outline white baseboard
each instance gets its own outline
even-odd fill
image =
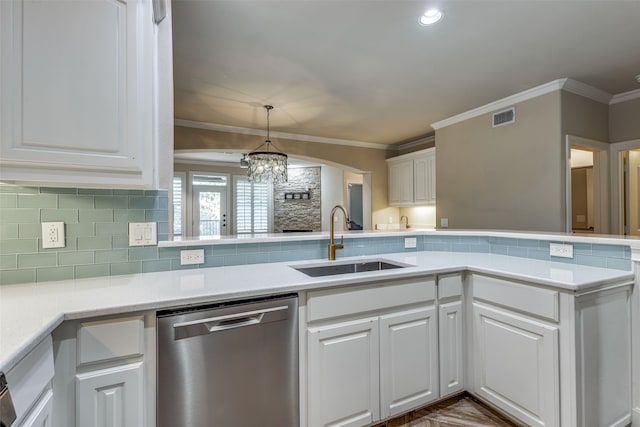
[[[640,425],[640,405],[639,407],[635,407],[632,411],[631,418],[632,425]]]

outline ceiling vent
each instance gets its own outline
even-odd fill
[[[500,126],[516,122],[515,121],[515,107],[498,112],[494,113],[492,117],[492,125],[494,128]]]

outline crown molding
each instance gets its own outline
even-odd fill
[[[609,103],[611,105],[628,101],[640,98],[640,89],[630,91],[614,95],[611,99]]]
[[[397,150],[397,145],[372,143],[359,141],[329,138],[283,132],[271,131],[269,136],[277,138],[305,142],[312,142],[363,148],[385,150]],[[230,133],[249,135],[264,136],[263,130],[210,123],[178,119],[174,119],[174,125],[177,126],[209,130]]]
[[[601,90],[573,79],[567,78],[563,78],[520,92],[485,105],[443,120],[430,125],[435,130],[485,114],[510,107],[518,103],[549,93],[560,90],[564,90],[593,100],[604,104],[608,104],[619,95],[613,96],[607,92]]]
[[[596,88],[576,80],[570,79],[566,79],[566,81],[561,90],[563,90],[585,97],[604,104],[609,104],[612,98],[612,94],[609,93]]]
[[[424,144],[433,143],[435,142],[435,136],[429,136],[412,141],[404,143],[394,146],[397,151],[403,150],[406,149],[410,149]]]
[[[436,130],[488,113],[498,110],[513,106],[513,104],[519,103],[536,97],[562,89],[568,79],[559,79],[521,92],[520,92],[485,105],[437,122],[432,124],[431,127]]]

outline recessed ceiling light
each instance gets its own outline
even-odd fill
[[[421,16],[419,20],[420,25],[425,26],[432,25],[438,22],[443,18],[443,14],[440,10],[436,9],[430,9]]]
[[[639,83],[640,83],[640,74],[639,74],[635,76],[635,80]]]

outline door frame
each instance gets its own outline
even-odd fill
[[[620,156],[621,152],[631,150],[640,149],[640,139],[634,139],[610,144],[610,155],[611,175],[612,179],[611,186],[611,210],[612,232],[621,235],[625,235],[624,224],[624,212],[621,208],[622,204],[624,187],[622,169],[622,161]]]
[[[565,228],[568,233],[572,233],[571,184],[571,148],[576,147],[587,148],[593,151],[594,166],[593,167],[593,183],[594,193],[593,197],[594,225],[594,233],[599,234],[609,234],[610,230],[610,206],[609,202],[610,184],[609,174],[610,160],[610,144],[600,141],[589,139],[567,134],[565,140],[566,163],[565,170]]]
[[[186,216],[186,228],[187,236],[195,237],[193,224],[195,219],[195,214],[193,210],[194,202],[193,179],[194,175],[224,176],[227,180],[226,193],[227,219],[227,230],[232,229],[233,225],[232,216],[229,211],[232,202],[230,198],[232,190],[230,188],[231,178],[230,174],[207,171],[192,170],[187,173],[185,207],[187,211],[185,214]]]

